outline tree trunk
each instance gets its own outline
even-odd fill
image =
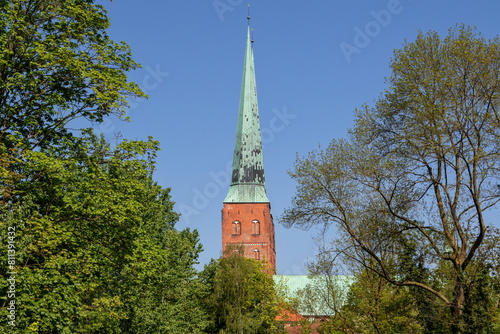
[[[463,306],[465,298],[464,289],[461,278],[457,277],[456,279],[453,296],[453,302],[450,308],[452,320],[451,329],[451,333],[455,334],[459,334],[464,333],[463,312]]]

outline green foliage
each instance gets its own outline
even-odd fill
[[[333,317],[331,326],[346,333],[352,332],[359,333],[423,333],[422,327],[416,319],[418,314],[418,310],[415,299],[411,294],[407,287],[395,287],[375,274],[365,271],[357,275],[357,281],[351,286],[347,300],[338,313]]]
[[[138,67],[125,43],[114,43],[105,32],[110,23],[104,8],[92,0],[0,1],[0,231],[0,253],[5,254],[15,245],[15,264],[5,256],[0,257],[0,325],[3,332],[22,333],[201,333],[206,326],[206,314],[197,301],[204,288],[193,267],[201,250],[196,231],[174,229],[179,215],[174,212],[168,189],[164,189],[152,180],[158,143],[150,138],[146,141],[122,141],[114,147],[88,130],[74,131],[68,129],[68,123],[78,118],[99,123],[107,116],[114,115],[126,120],[127,97],[145,95],[136,84],[128,81],[126,72]],[[12,292],[10,278],[15,279],[15,328],[7,323],[8,307],[13,300],[6,292]],[[15,229],[14,236],[6,233]]]
[[[275,320],[278,313],[278,300],[271,275],[264,272],[264,265],[259,261],[244,258],[236,254],[232,254],[206,266],[202,277],[211,288],[207,292],[207,297],[205,301],[212,323],[207,333],[227,334],[260,333],[278,333],[277,324]]]
[[[200,320],[203,312],[194,302],[196,272],[193,267],[201,249],[196,231],[175,231],[174,225],[179,216],[174,212],[168,189],[163,189],[151,180],[157,143],[152,140],[146,142],[125,141],[112,150],[104,140],[88,134],[70,147],[51,148],[45,151],[27,152],[23,173],[30,176],[17,189],[20,200],[15,205],[15,211],[6,211],[2,216],[1,230],[6,231],[8,226],[16,226],[16,270],[17,274],[16,299],[18,310],[16,328],[20,333],[31,328],[39,332],[82,333],[98,332],[107,333],[185,333],[186,328],[193,333],[201,332],[204,323]],[[2,233],[1,252],[5,254],[7,242]],[[6,313],[3,307],[0,322],[5,327]],[[2,287],[2,295],[6,296],[5,283]],[[2,257],[2,268],[8,268]]]
[[[465,297],[464,314],[465,322],[471,325],[467,329],[469,333],[474,333],[491,334],[500,332],[500,310],[498,304],[498,300],[500,300],[500,280],[498,276],[500,265],[498,250],[496,246],[500,241],[500,237],[498,231],[494,231],[493,235],[487,239],[487,242],[494,244],[491,247],[485,248],[486,252],[479,253],[481,261],[475,261],[471,266],[471,274],[466,282],[464,290]]]
[[[0,1],[0,140],[9,148],[21,142],[24,147],[32,148],[42,145],[47,147],[63,135],[70,135],[64,126],[72,120],[82,116],[91,121],[101,122],[105,116],[112,114],[124,117],[127,104],[127,96],[144,96],[138,86],[127,81],[126,72],[139,66],[131,58],[129,47],[124,43],[115,43],[107,37],[106,30],[110,24],[104,8],[90,0],[24,1]]]
[[[475,271],[490,263],[483,255],[498,249],[498,244],[491,242],[491,225],[485,217],[500,200],[499,183],[500,153],[500,42],[498,38],[487,41],[473,29],[465,26],[456,26],[443,40],[434,32],[418,35],[416,40],[395,51],[391,64],[392,74],[387,80],[389,87],[373,107],[365,106],[356,112],[356,123],[347,140],[334,140],[328,148],[311,152],[306,158],[298,159],[291,176],[298,181],[298,190],[292,206],[281,218],[285,225],[307,228],[316,224],[335,224],[342,239],[334,251],[343,255],[343,260],[357,270],[367,269],[394,285],[410,287],[409,291],[423,293],[441,305],[425,313],[441,314],[442,308],[448,308],[449,314],[441,319],[452,333],[474,333],[482,321],[479,316],[465,316],[484,312],[475,307],[480,295],[490,301],[497,300],[496,292],[479,293],[479,282],[484,279],[497,281],[486,269],[481,279]],[[498,314],[498,304],[488,302],[489,314]],[[420,315],[427,325],[431,325],[430,317]],[[433,303],[418,306],[421,312]],[[491,321],[499,321],[490,315]]]

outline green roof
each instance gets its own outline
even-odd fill
[[[250,27],[248,27],[246,47],[242,83],[237,128],[235,148],[233,157],[232,176],[230,188],[224,202],[253,203],[265,203],[269,202],[266,194],[261,136],[257,94],[255,72],[252,43],[250,35]]]
[[[297,298],[299,302],[297,312],[304,316],[333,316],[335,308],[342,306],[347,296],[350,286],[354,281],[354,276],[346,275],[316,275],[312,276],[304,275],[274,275],[274,280],[277,285],[285,286],[288,297]]]

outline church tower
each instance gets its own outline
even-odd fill
[[[248,29],[238,118],[235,147],[233,161],[231,185],[223,204],[222,215],[222,248],[224,255],[228,248],[234,247],[243,251],[243,256],[263,261],[270,266],[269,271],[275,275],[276,261],[274,227],[272,216],[270,212],[270,203],[266,194],[261,136],[252,43],[249,25]]]

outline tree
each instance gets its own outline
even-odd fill
[[[150,138],[146,141],[120,141],[113,147],[105,140],[84,129],[70,129],[78,117],[98,123],[111,114],[126,120],[127,97],[145,95],[136,84],[127,81],[126,72],[137,67],[126,44],[113,42],[105,33],[110,24],[104,8],[91,0],[68,0],[0,1],[0,206],[0,230],[6,231],[16,230],[15,235],[0,234],[0,252],[6,255],[12,244],[7,241],[15,241],[15,262],[10,269],[12,259],[2,256],[0,260],[1,328],[13,333],[35,332],[40,333],[200,333],[206,325],[205,311],[196,303],[199,288],[194,265],[201,250],[196,231],[174,229],[179,215],[174,212],[168,189],[164,189],[152,179],[158,143]],[[16,306],[15,328],[7,323],[7,306],[14,301]],[[11,288],[8,275],[15,280],[15,298],[6,297]]]
[[[61,137],[71,135],[65,126],[75,118],[84,117],[91,121],[102,122],[104,117],[113,114],[124,117],[127,104],[127,96],[145,96],[136,84],[127,81],[126,72],[139,66],[132,60],[129,48],[125,43],[115,43],[107,37],[106,30],[110,24],[104,8],[100,5],[96,5],[93,0],[59,0],[19,1],[0,1],[0,135],[1,143],[10,148],[22,143],[24,148],[32,148],[51,145]]]
[[[17,320],[12,332],[69,333],[136,333],[140,332],[155,333],[200,333],[204,326],[203,311],[195,302],[195,264],[201,248],[196,231],[174,229],[179,215],[174,212],[168,189],[163,189],[152,181],[155,155],[159,144],[155,141],[124,141],[112,149],[106,141],[90,133],[64,148],[56,147],[30,153],[22,173],[31,177],[16,188],[18,200],[11,210],[2,212],[0,227],[5,232],[9,226],[16,227],[16,290]],[[6,305],[7,300],[3,299],[0,324],[7,329]],[[7,255],[7,240],[4,233],[0,237],[0,251]],[[1,276],[6,276],[7,258],[1,257]],[[1,296],[7,296],[7,283],[2,279]]]
[[[348,296],[346,302],[332,318],[332,322],[326,322],[326,326],[343,333],[423,333],[422,327],[417,320],[418,311],[416,299],[410,292],[408,288],[402,289],[396,288],[385,280],[370,271],[366,270],[356,275],[357,279],[348,290]]]
[[[423,326],[419,320],[418,297],[414,295],[409,287],[401,288],[393,286],[375,273],[353,263],[347,263],[352,275],[340,275],[336,273],[346,268],[339,268],[336,258],[337,254],[330,251],[318,253],[316,260],[307,267],[311,274],[310,283],[304,288],[296,291],[299,298],[298,307],[303,314],[330,315],[328,321],[321,321],[317,332],[326,334],[345,333],[424,333]]]
[[[284,225],[307,227],[316,224],[337,224],[345,244],[345,255],[394,285],[413,287],[433,296],[448,308],[451,320],[450,329],[454,334],[472,332],[470,323],[466,323],[464,315],[470,305],[465,285],[473,287],[474,271],[480,260],[479,254],[487,247],[498,247],[487,243],[489,224],[485,215],[499,202],[500,134],[500,39],[487,40],[473,29],[465,26],[457,26],[442,40],[436,32],[419,33],[416,40],[395,51],[391,64],[392,74],[388,79],[389,87],[373,107],[365,106],[356,112],[356,122],[348,140],[334,140],[327,149],[310,152],[308,157],[298,160],[291,175],[298,181],[298,191],[291,208],[286,211],[282,218]],[[422,255],[422,266],[430,275],[442,273],[440,284],[430,284],[421,277],[406,275],[403,264],[407,258],[401,245],[417,239],[418,250]]]
[[[221,334],[228,333],[232,334],[255,333],[277,333],[278,329],[275,319],[278,314],[278,302],[272,276],[264,272],[264,265],[259,261],[242,257],[238,253],[232,252],[229,256],[221,258],[217,262],[213,262],[206,267],[202,276],[211,288],[205,302],[212,321],[208,333],[216,333]]]
[[[132,59],[129,47],[124,43],[115,43],[108,37],[106,30],[110,24],[104,8],[91,0],[51,1],[47,0],[27,1],[5,0],[0,2],[0,173],[0,204],[7,208],[17,181],[23,178],[19,171],[23,162],[25,150],[32,150],[57,144],[64,138],[72,138],[73,132],[68,129],[69,122],[82,117],[92,122],[102,122],[105,116],[114,115],[126,119],[127,96],[145,97],[145,95],[136,84],[127,81],[126,72],[140,66]]]
[[[487,242],[492,244],[481,249],[479,256],[481,261],[476,261],[470,271],[471,275],[464,289],[465,299],[464,315],[466,323],[470,324],[470,332],[479,333],[496,333],[500,331],[500,311],[498,303],[500,299],[500,281],[498,277],[498,273],[500,268],[500,262],[498,245],[500,241],[500,236],[495,229],[492,237],[488,238]]]

